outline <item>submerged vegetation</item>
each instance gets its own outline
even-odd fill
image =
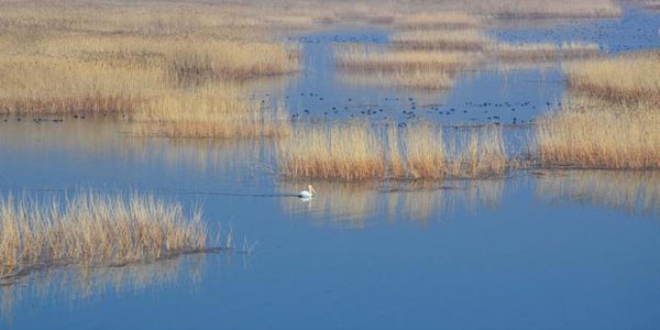
[[[28,274],[33,271],[62,265],[111,266],[150,262],[188,253],[203,252],[216,247],[219,242],[211,242],[206,225],[202,222],[200,210],[196,210],[190,215],[185,214],[180,204],[146,195],[133,195],[127,199],[119,195],[113,196],[90,192],[80,192],[74,198],[65,200],[53,199],[46,202],[40,202],[24,197],[17,198],[11,195],[0,198],[0,254],[2,262],[0,266],[0,283]]]

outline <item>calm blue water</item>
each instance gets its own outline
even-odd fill
[[[308,182],[289,182],[276,176],[270,143],[249,141],[229,143],[132,138],[124,133],[130,129],[117,123],[66,118],[65,123],[0,122],[0,192],[43,196],[90,188],[105,192],[148,192],[180,201],[187,207],[201,203],[207,221],[224,229],[233,226],[236,251],[186,257],[158,264],[81,272],[73,268],[36,273],[14,285],[0,288],[0,327],[11,329],[116,328],[161,329],[343,329],[558,329],[658,329],[660,319],[660,173],[569,171],[513,174],[504,180],[354,184],[312,182],[319,194],[311,203],[284,196],[305,188]],[[559,72],[536,69],[466,75],[451,92],[440,95],[418,95],[394,90],[349,86],[336,81],[334,74],[319,69],[331,67],[332,59],[323,55],[334,41],[384,42],[385,31],[361,31],[314,35],[304,41],[306,63],[311,66],[284,91],[291,112],[310,117],[296,120],[323,120],[325,110],[357,103],[349,112],[362,115],[358,107],[381,107],[392,116],[412,105],[428,103],[451,113],[443,115],[416,109],[417,115],[454,123],[486,120],[496,111],[504,124],[520,113],[518,120],[528,120],[562,97],[563,84]],[[242,254],[244,240],[255,249],[253,254]]]

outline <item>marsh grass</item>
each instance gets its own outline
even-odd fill
[[[580,19],[618,17],[622,15],[622,10],[613,0],[587,0],[583,1],[561,0],[550,1],[538,0],[486,0],[488,1],[469,2],[465,5],[470,7],[477,12],[493,15],[499,19]]]
[[[258,42],[238,42],[205,40],[201,43],[193,40],[182,45],[173,45],[166,53],[168,74],[175,80],[185,84],[196,84],[210,80],[231,80],[235,81],[267,76],[278,75],[294,72],[298,70],[298,58],[295,48],[288,48],[281,44]]]
[[[448,163],[448,173],[453,177],[473,178],[492,177],[502,176],[508,168],[514,165],[514,160],[510,160],[507,155],[504,140],[502,135],[501,128],[490,126],[472,128],[468,133],[459,135],[459,137],[451,141],[449,148],[452,160]]]
[[[660,169],[660,135],[658,129],[660,122],[660,114],[657,110],[657,106],[646,102],[624,103],[613,103],[589,100],[583,103],[575,103],[545,116],[538,121],[536,135],[539,161],[543,167],[570,167],[600,169]]]
[[[399,50],[385,47],[362,47],[355,45],[336,47],[336,65],[341,69],[341,78],[349,83],[393,87],[398,87],[408,89],[430,90],[447,89],[453,85],[453,79],[460,71],[479,60],[479,56],[460,52],[416,51]]]
[[[565,59],[572,58],[581,58],[595,56],[599,54],[599,48],[598,44],[592,43],[581,43],[575,42],[558,44],[552,43],[518,43],[520,44],[500,42],[489,46],[489,51],[497,56],[498,59],[505,61],[518,61],[522,60],[537,61],[546,61],[555,60],[559,58]]]
[[[420,30],[404,31],[393,33],[390,39],[393,46],[401,49],[412,50],[422,50],[431,51],[442,50],[465,51],[479,51],[483,50],[487,43],[487,38],[479,30],[473,29],[467,29],[463,30]]]
[[[445,143],[441,128],[425,122],[400,128],[391,123],[385,128],[362,123],[346,123],[327,126],[306,126],[295,129],[291,138],[282,140],[278,148],[277,158],[279,171],[285,177],[335,179],[350,181],[381,179],[418,179],[439,180],[447,178],[478,178],[502,176],[509,168],[512,163],[507,157],[500,128],[491,126],[475,129],[461,136],[454,136]]]
[[[232,26],[232,22],[247,20],[246,11],[236,6],[217,6],[199,3],[177,4],[140,2],[133,4],[130,10],[109,3],[101,4],[82,1],[80,6],[68,7],[60,3],[35,1],[22,4],[0,4],[0,25],[4,27],[0,42],[0,65],[0,114],[42,116],[74,113],[117,114],[117,118],[145,120],[149,125],[157,121],[162,128],[141,130],[176,137],[216,137],[223,138],[251,136],[262,133],[267,136],[279,135],[283,126],[266,120],[281,115],[281,110],[265,114],[247,100],[248,88],[223,87],[214,89],[212,96],[205,86],[211,84],[229,86],[240,83],[246,85],[256,78],[291,73],[298,69],[298,48]],[[271,27],[284,22],[261,22],[257,19],[254,26]],[[219,108],[227,109],[221,122]],[[236,129],[228,124],[236,121]]]
[[[29,274],[33,271],[64,265],[81,265],[86,267],[115,266],[156,261],[187,253],[204,252],[220,243],[209,240],[207,226],[202,222],[200,209],[194,210],[191,215],[185,215],[181,204],[156,198],[150,195],[133,195],[127,198],[90,192],[81,192],[71,199],[39,202],[25,196],[17,198],[12,195],[0,198],[0,280],[7,281]]]
[[[136,69],[121,67],[114,67],[106,64],[83,62],[61,58],[46,58],[38,56],[13,56],[0,59],[0,113],[9,114],[56,114],[86,112],[97,113],[114,113],[123,114],[133,112],[140,102],[153,96],[159,85],[158,81],[163,75],[156,69]]]
[[[433,70],[437,70],[455,73],[463,67],[475,61],[476,57],[470,54],[458,52],[438,52],[394,50],[387,48],[350,46],[336,47],[336,63],[340,68],[344,68],[350,70],[357,70],[387,72],[398,72],[410,70],[424,71]]]
[[[577,63],[570,63],[562,68],[567,75],[569,87],[573,90],[611,101],[631,101],[644,100],[660,105],[660,52],[644,52],[642,53],[624,55],[614,58],[594,59]]]
[[[353,181],[385,177],[385,167],[383,160],[383,148],[375,131],[365,121],[356,123],[336,124],[329,126],[310,126],[296,127],[291,138],[282,141],[278,148],[279,171],[285,176],[300,177],[336,178]]]
[[[466,12],[456,11],[443,11],[439,12],[421,12],[407,15],[401,14],[395,17],[394,18],[392,24],[395,28],[400,29],[472,29],[480,27],[482,24],[481,20],[477,17]]]
[[[144,103],[136,114],[133,133],[142,136],[161,136],[178,138],[218,138],[223,139],[234,138],[279,137],[289,135],[291,130],[286,111],[282,104],[273,109],[246,102],[241,95],[246,95],[237,85],[213,83],[189,88],[172,90],[171,93]]]

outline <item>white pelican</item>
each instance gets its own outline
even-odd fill
[[[298,197],[300,198],[307,199],[311,198],[315,195],[315,191],[312,185],[308,185],[308,190],[304,190],[298,193]]]

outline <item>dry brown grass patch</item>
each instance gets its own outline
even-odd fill
[[[660,114],[657,110],[657,106],[645,103],[617,104],[590,101],[587,103],[575,104],[544,117],[538,123],[536,132],[539,158],[542,166],[563,166],[583,168],[631,169],[660,169],[660,130]]]
[[[201,252],[209,247],[207,227],[201,220],[201,213],[196,209],[190,217],[185,214],[180,204],[155,198],[149,195],[133,195],[127,199],[123,197],[81,192],[75,198],[62,201],[56,198],[48,202],[39,202],[23,197],[18,199],[10,195],[0,199],[0,254],[2,262],[0,266],[0,280],[28,274],[32,271],[53,266],[76,264],[91,266],[105,266],[147,262],[168,258],[182,253]]]
[[[465,12],[455,11],[443,11],[439,12],[423,12],[406,15],[401,14],[395,17],[392,23],[397,29],[464,29],[481,27],[482,23],[480,19],[472,15]]]
[[[615,58],[594,59],[583,62],[574,63],[564,66],[563,70],[568,74],[569,88],[598,97],[614,101],[633,101],[641,99],[660,104],[660,53],[650,52],[620,56]]]
[[[397,32],[392,35],[390,39],[393,46],[399,48],[411,50],[449,50],[472,51],[479,51],[483,50],[487,42],[487,37],[482,34],[479,30],[470,29],[464,30],[421,30]]]

